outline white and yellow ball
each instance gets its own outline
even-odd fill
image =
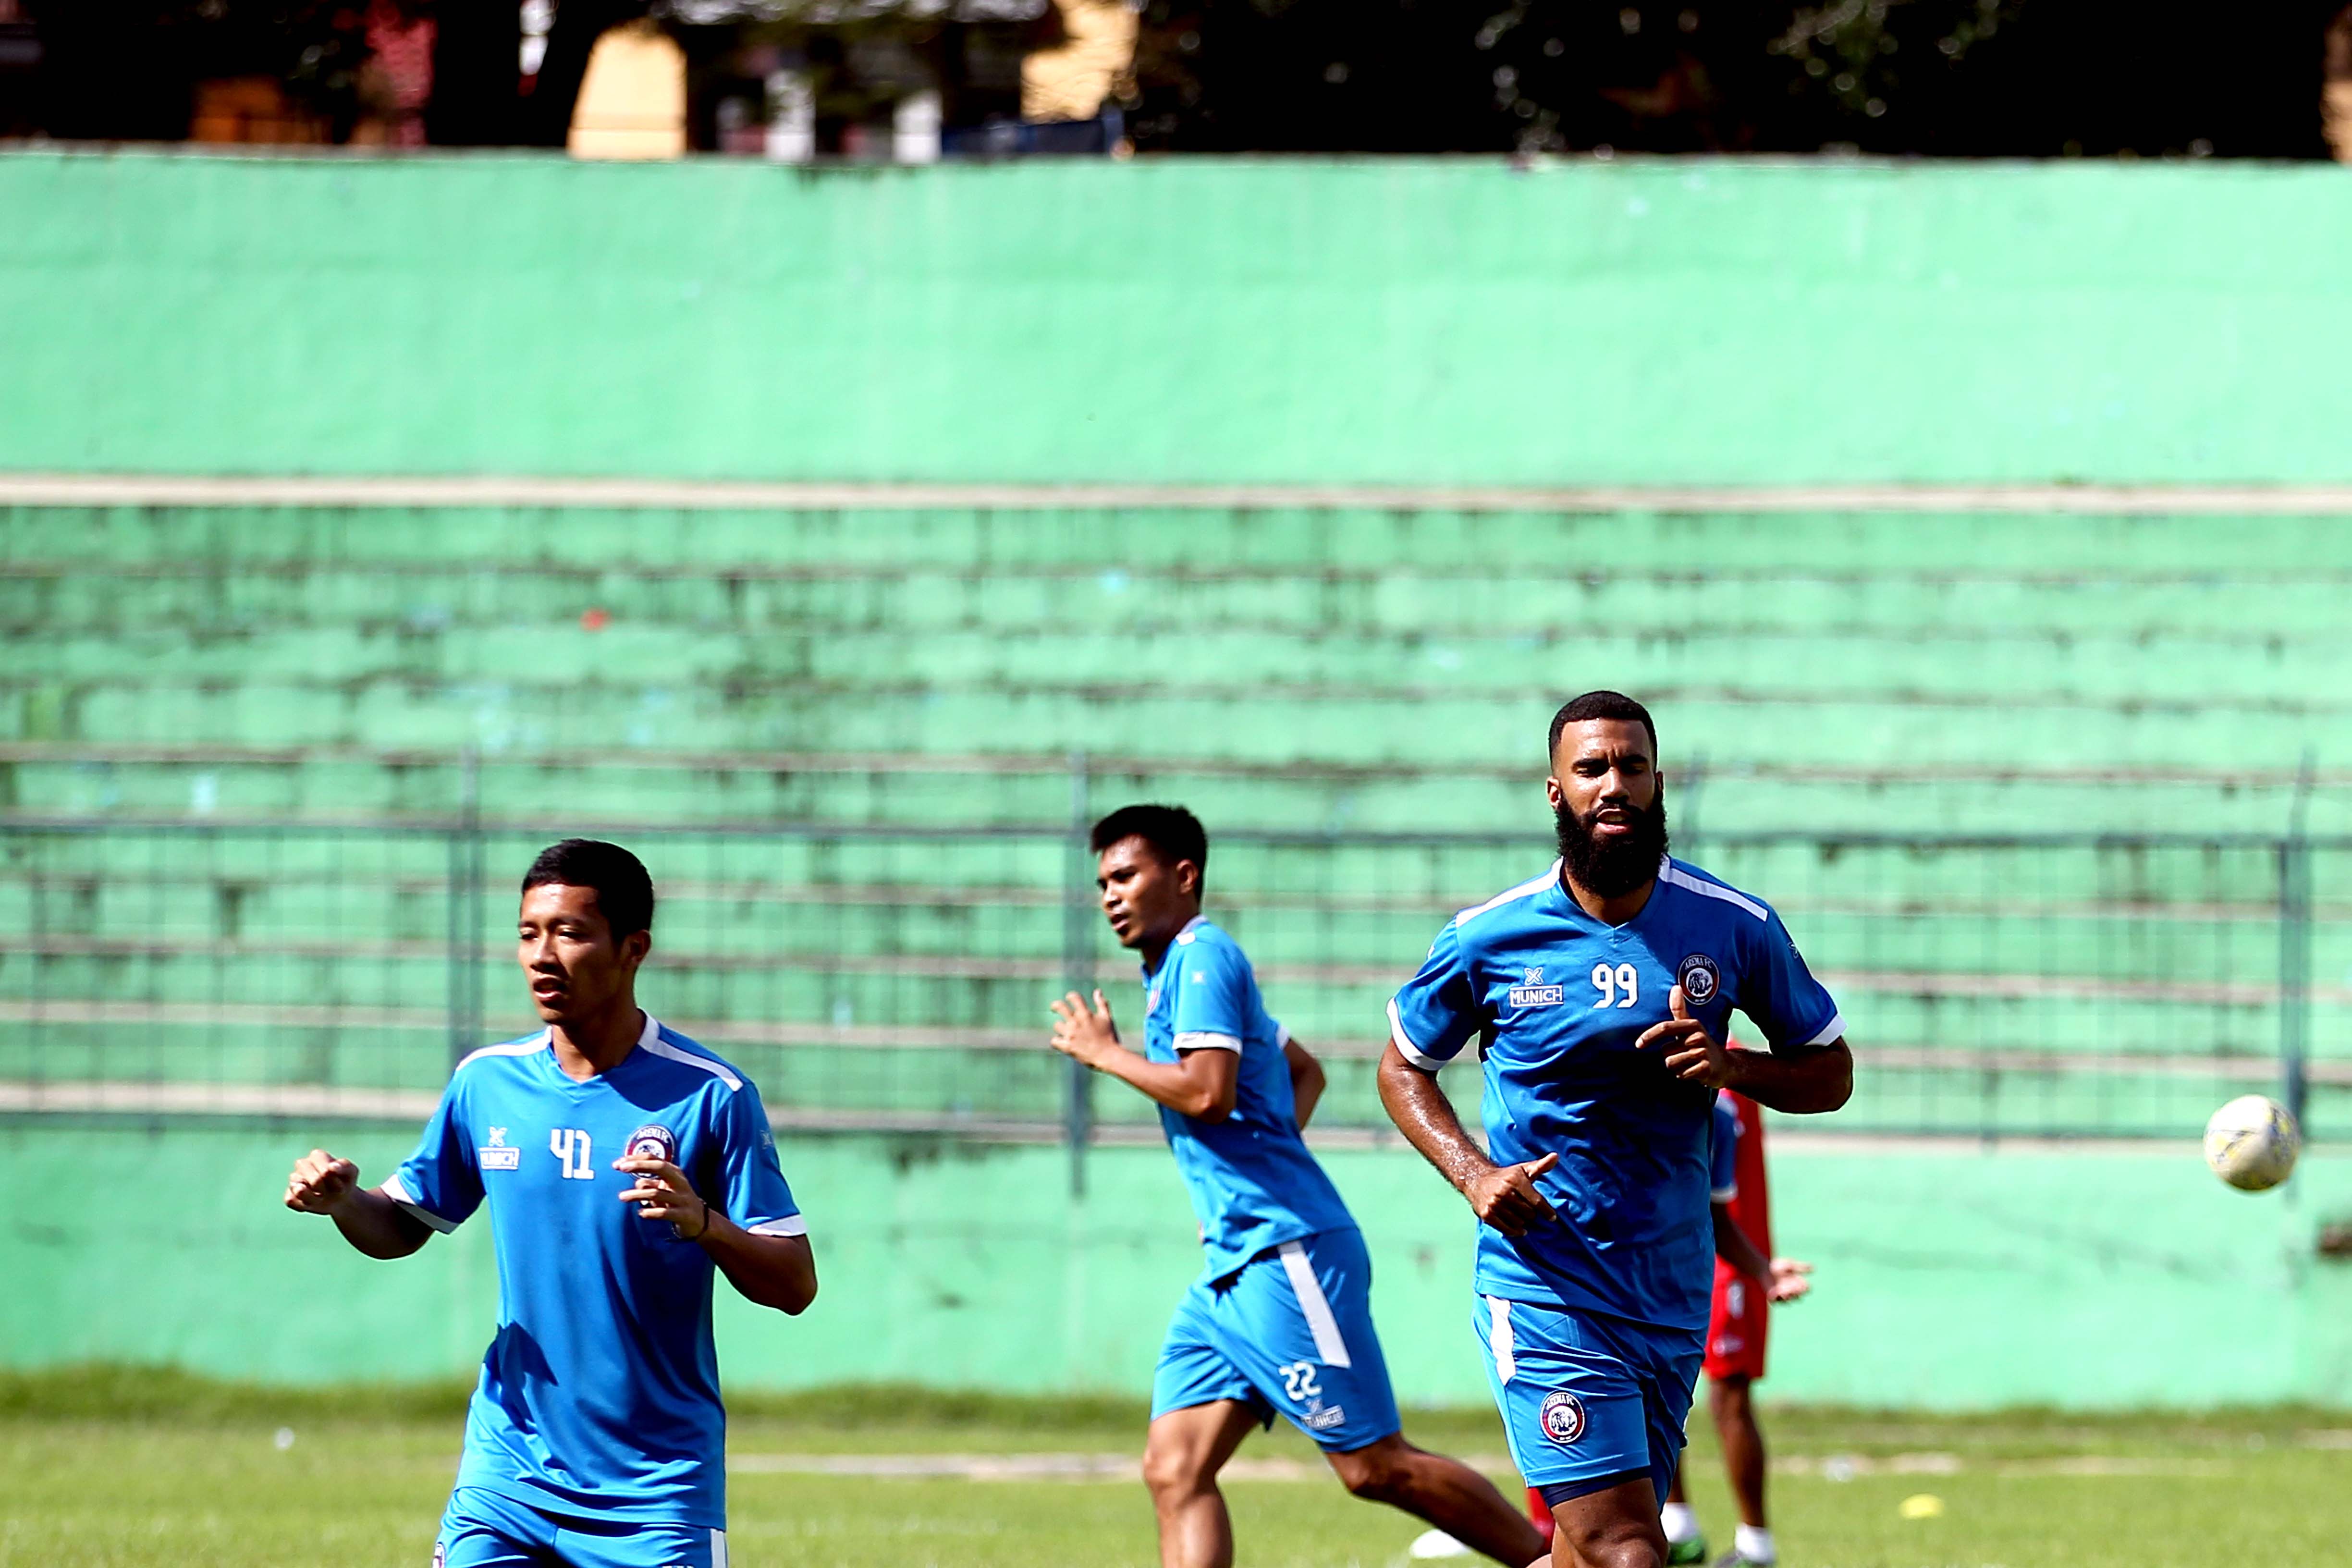
[[[2222,1181],[2242,1191],[2263,1191],[2284,1182],[2295,1164],[2301,1147],[2301,1135],[2293,1117],[2282,1105],[2265,1096],[2250,1094],[2234,1099],[2219,1109],[2209,1121],[2203,1140],[2206,1163]]]

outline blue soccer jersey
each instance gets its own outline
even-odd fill
[[[728,1064],[646,1016],[636,1047],[612,1070],[579,1082],[561,1070],[548,1032],[475,1052],[460,1062],[415,1152],[383,1189],[435,1231],[452,1231],[488,1199],[492,1214],[500,1290],[500,1317],[471,1403],[457,1487],[484,1489],[554,1513],[724,1529],[724,1423],[711,1331],[713,1262],[705,1250],[619,1199],[636,1179],[612,1167],[626,1152],[670,1158],[714,1208],[755,1235],[803,1235],[806,1228],[781,1171],[759,1093]]]
[[[1250,963],[1232,937],[1198,916],[1168,946],[1156,970],[1147,967],[1146,1055],[1153,1061],[1173,1063],[1184,1050],[1229,1049],[1239,1057],[1234,1109],[1222,1121],[1198,1120],[1163,1106],[1160,1116],[1201,1226],[1210,1279],[1231,1274],[1265,1249],[1316,1233],[1355,1225],[1333,1185],[1306,1147],[1297,1120],[1285,1045],[1288,1036],[1266,1012]]]
[[[1434,1072],[1476,1037],[1484,1041],[1484,1122],[1490,1157],[1501,1164],[1559,1156],[1538,1185],[1559,1216],[1513,1238],[1483,1226],[1478,1234],[1475,1288],[1488,1297],[1613,1315],[1643,1324],[1702,1332],[1707,1321],[1713,1255],[1709,1213],[1712,1092],[1668,1075],[1662,1048],[1635,1049],[1637,1037],[1669,1016],[1668,987],[1681,984],[1691,1013],[1722,1041],[1732,1008],[1748,1014],[1774,1049],[1828,1044],[1843,1033],[1835,1002],[1807,969],[1780,920],[1766,905],[1677,860],[1666,859],[1643,911],[1615,928],[1588,914],[1562,888],[1559,867],[1454,917],[1439,933],[1423,966],[1390,1004],[1393,1044],[1413,1065]]]

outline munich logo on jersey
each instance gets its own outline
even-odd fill
[[[1720,985],[1719,971],[1712,958],[1703,954],[1691,954],[1683,959],[1677,968],[1677,982],[1688,1005],[1695,1006],[1704,1005],[1715,999]]]
[[[1587,1422],[1586,1412],[1576,1396],[1565,1391],[1555,1391],[1546,1395],[1538,1408],[1538,1423],[1545,1435],[1555,1443],[1564,1446],[1572,1445],[1584,1434]]]
[[[478,1148],[478,1163],[483,1171],[519,1169],[520,1150],[507,1143],[508,1128],[501,1126],[493,1126],[488,1129],[488,1142]]]
[[[667,1128],[657,1125],[649,1124],[639,1128],[631,1134],[625,1149],[625,1157],[647,1158],[675,1163],[677,1159],[677,1140]]]
[[[1529,966],[1523,969],[1523,984],[1508,990],[1508,1005],[1515,1009],[1521,1009],[1561,1005],[1565,999],[1565,987],[1556,984],[1542,984],[1543,970],[1541,966]]]

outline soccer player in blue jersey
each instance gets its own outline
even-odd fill
[[[1852,1062],[1836,1004],[1809,972],[1780,920],[1767,905],[1669,856],[1654,726],[1643,705],[1617,692],[1593,691],[1565,704],[1552,721],[1549,781],[1562,858],[1542,874],[1453,918],[1390,1008],[1391,1039],[1378,1072],[1382,1100],[1401,1130],[1467,1199],[1478,1219],[1475,1318],[1514,1459],[1555,1515],[1554,1568],[1663,1568],[1669,1555],[1658,1516],[1676,1466],[1708,1322],[1714,1247],[1709,1197],[1712,1102],[1724,1087],[1786,1112],[1833,1111],[1851,1095]],[[1475,1038],[1485,1065],[1485,1148],[1466,1135],[1436,1075]],[[1735,1006],[1757,1024],[1769,1050],[1727,1047],[1727,1021]]]
[[[459,1062],[415,1153],[378,1187],[362,1190],[354,1163],[316,1149],[295,1166],[284,1201],[299,1211],[330,1215],[352,1247],[375,1258],[403,1258],[489,1204],[500,1286],[500,1315],[470,1406],[461,1466],[435,1551],[436,1568],[726,1568],[723,1416],[710,1325],[714,1271],[751,1301],[796,1315],[817,1288],[805,1225],[784,1181],[758,1091],[730,1065],[639,1009],[633,984],[650,946],[654,890],[639,860],[615,845],[568,839],[542,852],[522,881],[518,952],[543,1030],[475,1052]]]
[[[1181,807],[1134,805],[1106,816],[1092,830],[1104,913],[1121,944],[1140,952],[1147,992],[1144,1052],[1124,1047],[1101,992],[1089,1004],[1074,991],[1053,1005],[1055,1047],[1155,1100],[1200,1225],[1206,1266],[1176,1310],[1159,1360],[1143,1468],[1157,1512],[1162,1568],[1227,1568],[1234,1548],[1217,1476],[1252,1426],[1283,1415],[1316,1443],[1349,1492],[1414,1513],[1512,1568],[1539,1561],[1543,1537],[1476,1471],[1405,1442],[1370,1313],[1370,1265],[1358,1227],[1301,1136],[1325,1080],[1318,1063],[1266,1012],[1249,962],[1231,937],[1200,913],[1208,839],[1198,819]]]

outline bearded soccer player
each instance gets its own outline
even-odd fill
[[[1655,728],[1643,705],[1617,692],[1593,691],[1567,703],[1552,720],[1548,788],[1562,856],[1545,873],[1458,914],[1440,931],[1423,965],[1390,1005],[1391,1038],[1378,1074],[1383,1102],[1402,1132],[1465,1197],[1479,1221],[1474,1318],[1514,1461],[1554,1513],[1554,1568],[1664,1568],[1669,1552],[1659,1522],[1705,1348],[1714,1248],[1710,1212],[1711,1104],[1725,1087],[1782,1112],[1833,1111],[1851,1096],[1852,1062],[1836,1005],[1807,969],[1780,919],[1763,903],[1669,856]],[[1483,1042],[1485,1149],[1465,1133],[1436,1075],[1475,1038]],[[1725,1044],[1733,1007],[1755,1022],[1769,1049],[1738,1049]]]
[[[1199,1220],[1206,1266],[1176,1310],[1158,1363],[1143,1468],[1157,1512],[1162,1568],[1226,1568],[1234,1559],[1231,1526],[1216,1477],[1251,1428],[1283,1415],[1316,1443],[1349,1492],[1418,1515],[1512,1568],[1540,1562],[1546,1546],[1538,1531],[1476,1471],[1405,1442],[1369,1310],[1370,1264],[1360,1233],[1301,1136],[1325,1080],[1318,1063],[1266,1011],[1249,962],[1230,936],[1201,914],[1208,838],[1197,818],[1181,807],[1135,805],[1104,817],[1092,830],[1104,912],[1120,943],[1140,953],[1147,994],[1144,1052],[1124,1046],[1101,992],[1055,1001],[1054,1047],[1153,1099]]]
[[[633,984],[651,943],[654,890],[642,863],[619,846],[574,838],[542,851],[523,879],[517,952],[544,1029],[460,1060],[415,1153],[378,1187],[362,1190],[354,1163],[316,1149],[295,1166],[284,1201],[290,1209],[330,1215],[354,1248],[380,1259],[404,1257],[489,1204],[500,1285],[500,1316],[469,1410],[463,1458],[434,1553],[437,1568],[726,1568],[724,1427],[710,1324],[714,1271],[752,1302],[797,1315],[817,1289],[806,1227],[782,1176],[758,1091],[729,1064],[638,1008]]]

